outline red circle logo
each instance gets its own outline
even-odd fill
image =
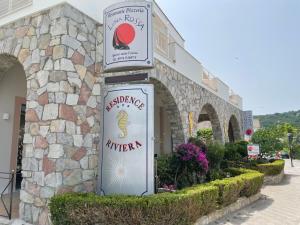
[[[134,40],[135,36],[135,31],[133,26],[127,23],[124,23],[120,25],[116,28],[116,35],[119,41],[123,44],[128,45]]]
[[[253,130],[251,129],[247,129],[246,131],[246,135],[251,136],[253,134]]]

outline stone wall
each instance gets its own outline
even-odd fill
[[[216,136],[219,136],[220,141],[228,141],[228,130],[230,118],[233,116],[238,120],[238,124],[235,128],[235,132],[240,134],[239,137],[242,137],[242,111],[233,105],[227,102],[213,93],[206,89],[202,87],[198,84],[190,80],[183,75],[174,70],[166,65],[156,60],[155,69],[150,71],[151,77],[156,80],[160,81],[170,92],[174,99],[180,113],[181,121],[185,137],[186,140],[189,136],[188,117],[188,113],[192,112],[194,116],[194,135],[196,132],[196,125],[198,122],[198,117],[202,110],[203,106],[209,105],[213,108],[216,113],[217,117],[211,121],[213,126],[218,127]]]
[[[284,170],[285,169],[283,169],[280,174],[272,176],[265,176],[264,179],[264,185],[273,185],[280,184],[284,178],[285,175]]]
[[[165,102],[171,124],[170,123],[172,132],[174,146],[185,141],[190,137],[188,116],[189,112],[192,112],[194,116],[193,134],[195,135],[199,116],[203,108],[209,111],[211,121],[214,131],[214,135],[217,140],[223,142],[229,142],[228,132],[229,124],[231,118],[236,118],[237,124],[234,124],[234,134],[237,139],[242,138],[243,129],[242,124],[243,119],[242,116],[243,114],[241,110],[198,84],[192,81],[183,75],[158,60],[155,60],[155,67],[150,70],[142,70],[137,72],[131,71],[127,72],[109,73],[103,75],[106,77],[116,76],[135,73],[148,73],[150,78],[149,82],[154,84],[156,91],[165,95],[165,99],[161,99]]]
[[[102,45],[102,36],[101,29],[96,22],[68,5],[64,4],[4,26],[0,30],[0,52],[15,57],[23,66],[26,74],[27,84],[27,104],[23,159],[23,180],[21,194],[20,216],[27,222],[44,225],[48,223],[48,200],[55,194],[72,191],[79,192],[94,192],[98,161],[98,150],[100,123],[100,64],[96,60],[101,60],[101,56],[96,54],[96,46]]]

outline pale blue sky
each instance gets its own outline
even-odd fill
[[[183,0],[156,0],[186,41],[186,48],[211,72],[219,77],[244,98],[244,110],[252,109],[255,114],[261,114],[290,111],[300,109],[300,0]]]

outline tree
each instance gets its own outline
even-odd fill
[[[274,153],[277,151],[283,150],[284,148],[288,148],[288,140],[287,136],[288,133],[292,133],[293,135],[297,135],[297,130],[293,125],[286,123],[285,124],[275,125],[268,128],[263,128],[256,131],[252,137],[252,142],[256,144],[259,144],[261,149],[262,153]]]
[[[199,129],[197,132],[197,138],[199,138],[205,142],[206,143],[211,143],[213,140],[213,130],[210,128],[202,128],[204,129]]]

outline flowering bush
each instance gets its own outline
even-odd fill
[[[206,152],[205,154],[206,149],[203,149],[191,143],[187,143],[189,144],[185,144],[179,145],[176,149],[175,156],[177,160],[177,168],[175,180],[175,184],[180,188],[186,187],[195,184],[204,182],[205,175],[208,171],[208,161],[206,157]]]
[[[187,144],[183,144],[177,147],[176,152],[177,157],[181,159],[184,163],[185,164],[193,164],[190,166],[194,166],[196,170],[200,170],[202,172],[206,173],[208,170],[208,160],[207,160],[205,152],[194,144],[189,143]],[[199,167],[198,169],[196,168]]]

